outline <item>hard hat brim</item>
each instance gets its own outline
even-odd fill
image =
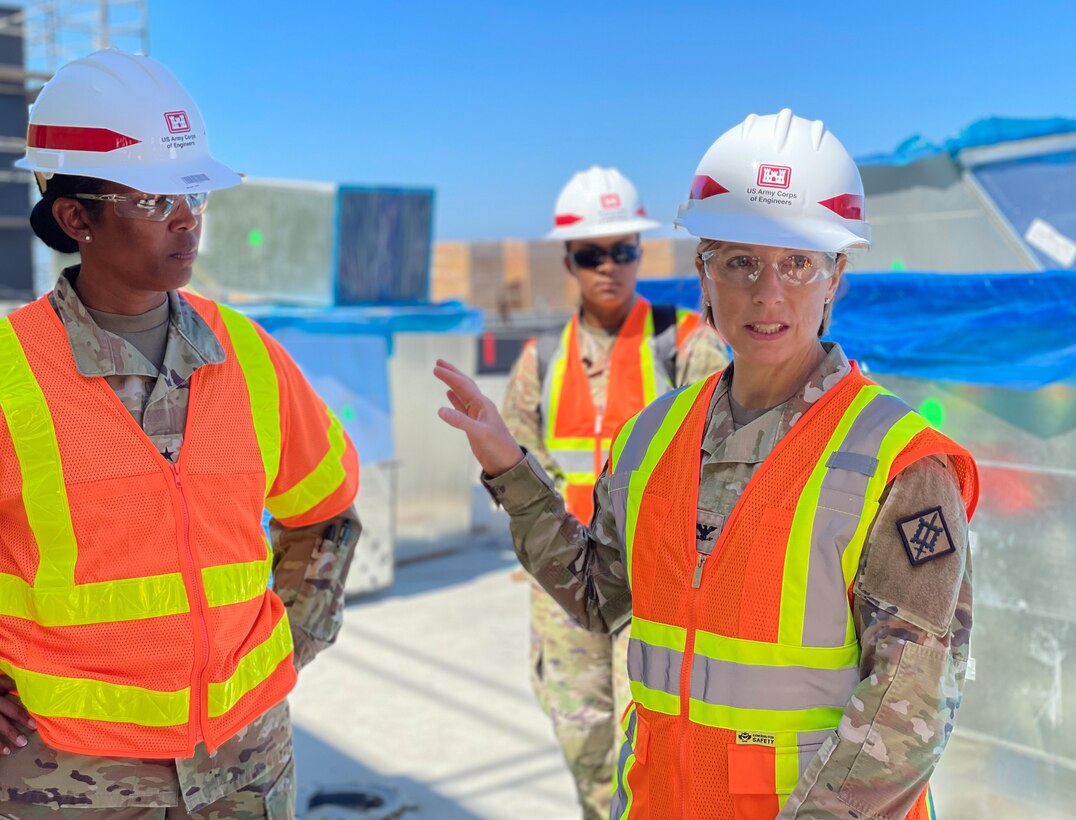
[[[674,219],[673,224],[698,238],[801,250],[841,253],[854,248],[866,248],[871,245],[870,226],[862,222],[857,227],[862,235],[833,222],[800,217],[785,219],[759,216],[755,214],[711,213],[691,210]]]
[[[635,219],[583,226],[574,225],[556,228],[546,235],[547,239],[567,241],[578,239],[587,239],[633,233],[640,233],[660,227],[662,223],[641,217]]]
[[[46,167],[27,156],[14,162],[15,167],[49,175],[62,174],[94,178],[114,182],[146,193],[163,194],[203,193],[238,186],[243,180],[236,172],[214,159],[204,156],[187,162],[171,162],[164,166],[149,167],[129,166],[100,166],[71,164],[59,167]]]

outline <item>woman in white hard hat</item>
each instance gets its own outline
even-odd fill
[[[932,817],[927,783],[953,726],[965,672],[971,623],[971,588],[967,528],[979,489],[972,457],[896,398],[868,380],[835,344],[821,342],[848,249],[869,245],[861,182],[854,162],[831,132],[786,110],[772,116],[752,116],[720,137],[703,157],[677,222],[699,238],[697,265],[709,317],[733,349],[733,363],[721,374],[668,394],[626,424],[614,442],[609,464],[595,487],[595,514],[589,528],[569,516],[533,457],[522,455],[492,406],[465,376],[443,361],[434,372],[451,388],[442,419],[466,433],[494,494],[509,511],[519,558],[563,606],[591,629],[603,632],[632,612],[628,663],[633,702],[626,714],[611,816],[618,818]]]
[[[35,233],[54,250],[81,253],[81,263],[65,270],[51,293],[0,321],[0,817],[145,818],[273,818],[293,816],[295,788],[287,696],[301,666],[332,641],[339,625],[346,569],[360,527],[352,505],[358,482],[358,458],[344,431],[281,347],[245,316],[180,290],[191,279],[208,192],[240,183],[239,176],[209,156],[204,123],[193,100],[165,67],[145,57],[107,49],[67,64],[46,84],[30,114],[26,157],[16,164],[35,172],[43,196],[30,217]],[[265,508],[273,514],[271,549],[260,526]]]
[[[700,379],[726,365],[722,342],[711,329],[700,323],[698,313],[668,305],[652,305],[634,291],[641,258],[640,233],[660,225],[647,216],[634,184],[616,169],[595,166],[574,175],[557,197],[549,239],[564,242],[564,268],[579,286],[580,306],[563,328],[551,330],[525,346],[510,375],[504,402],[504,419],[515,440],[528,449],[554,480],[571,514],[581,521],[590,521],[594,483],[605,462],[613,435],[627,419],[668,389]],[[618,733],[618,715],[628,701],[624,641],[583,629],[535,582],[531,598],[531,679],[540,703],[550,718],[576,788],[584,818],[607,817]]]

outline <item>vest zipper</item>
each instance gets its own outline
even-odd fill
[[[191,616],[198,626],[195,636],[195,643],[201,646],[196,648],[197,659],[192,671],[191,688],[191,711],[194,718],[195,735],[194,744],[205,741],[205,733],[202,716],[203,712],[202,693],[205,686],[204,676],[209,660],[209,637],[206,623],[208,615],[205,610],[204,595],[198,594],[191,596],[189,588],[187,597],[196,599],[191,601]],[[190,534],[190,521],[188,507],[183,489],[179,464],[171,465],[178,497],[182,521],[182,553],[189,569],[194,591],[199,592],[201,586],[198,566],[193,553]]]
[[[702,575],[705,562],[709,554],[701,552],[698,552],[692,584],[692,589],[699,589],[701,585]]]

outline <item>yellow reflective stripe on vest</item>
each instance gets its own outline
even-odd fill
[[[640,346],[640,364],[643,387],[643,406],[649,405],[658,395],[656,380],[655,363],[652,347],[650,343],[654,335],[653,310],[647,310],[644,322],[643,342]]]
[[[47,403],[9,319],[5,318],[0,321],[0,407],[3,411],[21,472],[23,501],[28,523],[38,547],[39,563],[33,585],[50,588],[73,586],[77,550],[55,428]]]
[[[56,627],[132,621],[188,613],[189,605],[182,575],[178,573],[111,581],[86,583],[63,588],[31,587],[23,578],[0,572],[0,615],[30,620],[44,627]],[[253,600],[263,595],[267,588],[272,558],[257,561],[204,568],[202,574],[208,605],[216,607]]]
[[[234,673],[228,680],[221,682],[210,682],[208,686],[208,713],[211,718],[225,714],[245,695],[270,677],[279,665],[293,649],[292,638],[286,614],[283,614],[267,640],[252,649],[240,660]]]
[[[623,736],[618,752],[618,758],[613,777],[613,793],[611,801],[610,816],[611,820],[627,820],[630,816],[633,799],[633,795],[628,780],[628,776],[636,761],[635,750],[638,734],[638,716],[634,705],[630,705],[620,724]]]
[[[733,731],[749,727],[753,731],[767,733],[831,730],[837,727],[843,714],[843,708],[818,708],[801,710],[779,711],[738,708],[691,699],[689,703],[689,718],[692,722]]]
[[[58,588],[31,587],[24,579],[8,574],[0,574],[0,615],[30,620],[44,627],[54,627],[128,621],[186,613],[189,607],[182,576],[178,573],[105,582],[97,582]]]
[[[888,391],[875,384],[861,389],[838,423],[799,496],[789,536],[788,543],[800,547],[788,551],[784,566],[778,637],[778,644],[800,645],[803,638],[807,593],[806,582],[810,557],[812,526],[817,509],[822,482],[828,470],[827,462],[831,454],[839,448],[856,419],[874,397]]]
[[[617,465],[621,454],[627,441],[631,434],[640,415],[636,414],[629,419],[622,427],[618,435],[614,441],[610,450],[609,469],[610,473],[617,469]]]
[[[266,507],[276,519],[287,519],[304,514],[320,504],[342,485],[346,479],[346,472],[341,460],[348,444],[342,425],[329,408],[325,405],[324,410],[330,422],[327,432],[329,447],[328,451],[317,466],[306,476],[285,492],[267,498]]]
[[[678,626],[669,625],[647,620],[634,616],[631,621],[630,632],[630,637],[650,644],[683,652],[686,645],[686,628]]]
[[[594,437],[567,437],[559,438],[547,437],[547,450],[562,450],[568,452],[573,452],[585,454],[593,458],[594,444]]]
[[[567,444],[567,442],[589,442],[584,448],[593,450],[593,442],[588,439],[558,439],[554,438],[555,423],[559,410],[565,373],[567,366],[567,352],[572,324],[569,320],[562,331],[560,340],[557,350],[558,354],[553,360],[547,374],[549,389],[549,406],[544,415],[543,422],[545,428],[544,433],[547,449],[576,449],[576,444]],[[544,393],[545,385],[540,386]]]
[[[676,395],[666,413],[661,425],[649,444],[644,458],[629,483],[625,527],[628,577],[631,582],[632,560],[636,528],[644,491],[651,475],[676,434],[706,382],[702,380],[684,388]]]
[[[746,665],[781,667],[803,667],[813,669],[839,669],[857,666],[860,658],[858,643],[840,647],[806,647],[795,645],[783,645],[723,636],[697,629],[695,636],[695,652],[713,659]]]
[[[133,686],[109,683],[90,679],[55,676],[19,668],[0,660],[0,669],[15,680],[20,698],[29,712],[42,717],[81,719],[118,723],[132,723],[143,726],[162,727],[183,725],[188,721],[190,708],[190,688],[172,692],[164,692]]]
[[[202,568],[202,581],[209,607],[218,607],[253,600],[264,595],[268,586],[272,559],[271,555],[265,559],[255,561]]]
[[[245,382],[250,402],[253,423],[266,477],[266,496],[275,481],[279,467],[281,444],[280,399],[277,374],[265,345],[251,321],[235,310],[223,305],[218,305],[221,318],[226,328]]]

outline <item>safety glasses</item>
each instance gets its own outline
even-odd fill
[[[167,219],[181,199],[185,198],[193,215],[200,215],[206,210],[208,199],[208,192],[173,195],[161,195],[134,193],[125,195],[78,193],[71,195],[75,198],[84,200],[113,202],[116,214],[122,217],[160,222]]]
[[[638,245],[630,243],[619,243],[612,246],[608,251],[602,248],[594,246],[584,248],[571,253],[571,259],[576,267],[593,269],[599,267],[608,256],[616,264],[627,264],[640,259],[640,249]]]
[[[804,252],[792,253],[775,260],[764,260],[759,257],[744,253],[742,249],[730,248],[703,251],[700,255],[706,277],[711,280],[740,288],[749,287],[757,281],[765,267],[772,266],[782,282],[791,286],[802,286],[832,276],[836,269],[836,254]]]

